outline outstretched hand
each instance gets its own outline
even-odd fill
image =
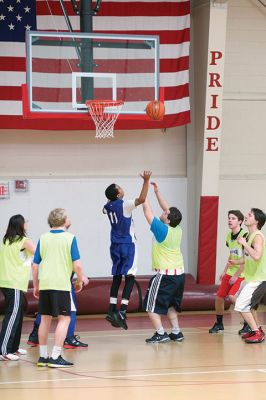
[[[154,192],[157,193],[159,189],[157,182],[151,181],[153,182],[150,182],[154,189]]]
[[[144,170],[142,174],[139,175],[145,180],[143,181],[148,181],[150,178],[152,174],[152,171],[146,170]]]

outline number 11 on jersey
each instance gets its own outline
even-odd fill
[[[118,220],[115,212],[110,212],[109,215],[110,219],[112,224],[117,224],[118,222]]]

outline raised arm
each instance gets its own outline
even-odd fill
[[[167,211],[169,210],[169,206],[168,204],[162,195],[159,190],[158,184],[155,182],[151,182],[154,188],[154,192],[158,201],[159,204],[163,211]]]
[[[149,187],[149,183],[150,177],[152,173],[151,171],[144,171],[143,174],[139,175],[143,178],[144,181],[143,184],[139,197],[135,199],[135,206],[137,206],[144,203],[146,199]]]
[[[143,209],[144,215],[148,223],[151,225],[152,222],[154,218],[154,215],[149,201],[147,197],[143,205]]]

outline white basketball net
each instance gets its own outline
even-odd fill
[[[86,101],[86,105],[93,120],[95,124],[96,128],[96,133],[95,138],[114,138],[114,125],[119,115],[124,102],[119,100],[95,100],[91,101]]]

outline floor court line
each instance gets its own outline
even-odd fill
[[[12,381],[0,382],[0,385],[19,384],[33,383],[38,384],[36,383],[55,382],[71,381],[90,380],[99,380],[118,379],[141,378],[156,377],[163,376],[161,377],[168,376],[184,376],[201,375],[218,374],[235,373],[239,373],[244,372],[242,373],[253,372],[266,373],[266,369],[233,369],[229,370],[225,370],[203,371],[195,371],[179,372],[148,374],[136,374],[124,375],[98,376],[83,376],[72,378],[58,378],[54,379],[34,380],[16,381]]]
[[[83,334],[83,332],[79,332],[79,336],[83,337],[82,338],[82,339],[87,338],[99,338],[99,333],[103,334],[100,336],[109,337],[132,337],[139,336],[143,337],[144,336],[150,335],[155,332],[153,331],[155,330],[150,330],[145,333],[126,333],[122,331],[123,333],[119,334],[119,333],[115,334],[111,333],[112,334],[106,333],[109,331],[99,331],[97,335],[88,335],[87,333]],[[185,335],[188,334],[201,334],[208,333],[208,329],[204,328],[197,328],[195,328],[200,330],[198,331],[191,331],[181,330]],[[215,337],[215,336],[231,334],[235,333],[236,332],[227,331],[222,333],[212,334],[211,336]],[[22,335],[22,340],[27,340],[29,335]],[[55,336],[53,334],[49,334],[49,339],[51,339]]]

